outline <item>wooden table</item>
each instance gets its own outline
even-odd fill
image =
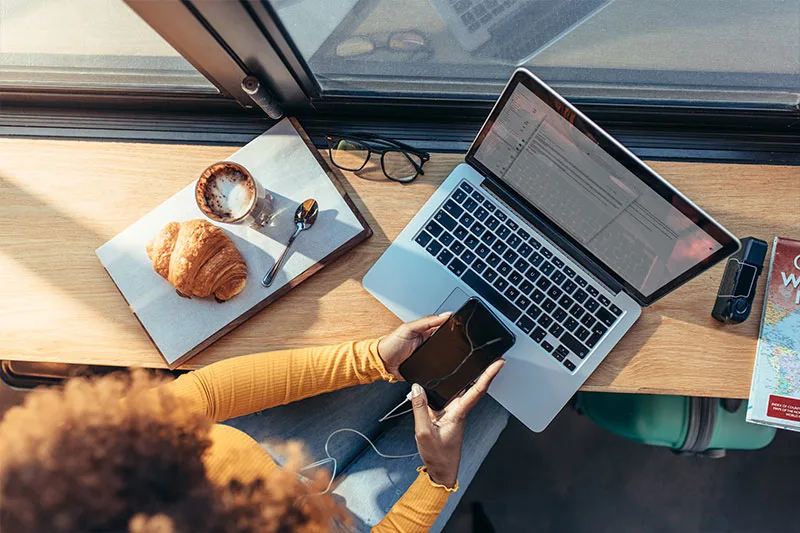
[[[234,147],[125,143],[0,139],[0,287],[0,359],[127,366],[164,367],[162,360],[96,258],[95,249],[198,176],[206,166],[233,153]],[[363,178],[347,173],[345,186],[375,232],[373,237],[191,360],[185,368],[196,368],[218,360],[255,351],[329,343],[383,335],[397,325],[399,320],[361,288],[361,277],[463,156],[436,154],[426,166],[426,174],[411,185],[392,184],[369,171]],[[642,317],[585,385],[584,390],[674,394],[744,398],[748,395],[765,278],[761,279],[754,318],[739,326],[723,326],[709,317],[723,267],[719,265],[644,311]],[[774,235],[800,237],[800,167],[654,162],[653,167],[737,235],[751,235],[770,241]]]

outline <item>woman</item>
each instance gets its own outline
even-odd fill
[[[231,426],[215,423],[342,388],[379,380],[400,381],[399,366],[448,316],[439,315],[404,324],[385,338],[318,348],[255,354],[222,361],[154,388],[150,379],[137,372],[125,379],[117,377],[71,381],[63,390],[42,390],[31,393],[22,407],[10,410],[0,426],[0,530],[4,532],[118,531],[321,532],[352,522],[350,514],[330,497],[316,494],[328,484],[319,473],[310,484],[302,484],[294,473],[301,465],[297,457],[281,470],[255,440]],[[428,409],[424,391],[417,384],[412,387],[415,436],[422,464],[417,477],[373,531],[428,531],[452,492],[456,490],[467,413],[474,408],[503,364],[499,360],[467,391],[439,414]]]

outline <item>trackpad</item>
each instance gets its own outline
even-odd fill
[[[459,288],[455,288],[436,310],[434,314],[439,314],[447,312],[451,312],[453,313],[460,309],[469,298],[469,295]]]

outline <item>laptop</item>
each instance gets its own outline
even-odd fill
[[[464,158],[364,277],[362,286],[405,322],[433,313],[458,309],[471,295],[483,300],[517,336],[515,346],[505,355],[507,362],[488,392],[534,432],[543,430],[633,325],[643,309],[739,249],[739,240],[527,69],[516,70]]]
[[[459,43],[466,51],[518,64],[525,63],[581,25],[610,4],[614,0],[428,0]]]

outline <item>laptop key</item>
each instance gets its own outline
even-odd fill
[[[456,203],[452,200],[447,200],[443,207],[445,211],[455,218],[459,218],[464,212],[463,208]]]
[[[490,268],[487,268],[483,274],[482,275],[483,278],[490,283],[495,280],[498,276],[497,272]]]
[[[430,234],[424,231],[421,231],[419,235],[415,238],[415,241],[419,244],[424,247],[431,241],[432,237]]]
[[[503,259],[504,259],[510,263],[514,263],[518,257],[517,253],[510,249],[508,249],[503,255]]]
[[[595,323],[591,330],[593,334],[604,335],[608,330],[608,328],[599,322]]]
[[[509,281],[514,285],[516,286],[520,284],[523,280],[523,276],[517,271],[512,271],[508,276]]]
[[[486,263],[479,259],[472,263],[471,267],[479,274],[483,272],[486,269],[487,265]]]
[[[560,339],[563,345],[582,359],[588,355],[589,350],[582,342],[575,338],[572,334],[568,333],[564,333]]]
[[[541,304],[542,308],[549,313],[551,313],[555,308],[556,310],[556,305],[554,301],[548,298]]]
[[[434,221],[429,221],[425,228],[433,237],[437,237],[444,231],[442,227]]]
[[[547,292],[548,296],[550,296],[552,299],[557,301],[560,298],[563,293],[562,292],[559,288],[555,286],[551,286]]]
[[[570,309],[575,303],[575,301],[567,295],[565,293],[558,301],[559,305],[560,305],[565,309]]]
[[[576,285],[572,280],[567,280],[566,282],[561,285],[562,289],[568,294],[572,294],[573,290],[574,292],[577,287],[577,283]]]
[[[497,290],[501,291],[505,290],[508,286],[508,281],[501,277],[498,277],[492,284]]]
[[[438,261],[445,265],[447,265],[450,260],[454,257],[453,253],[446,249],[443,249],[436,257]]]
[[[530,264],[522,258],[520,257],[514,264],[515,269],[522,273],[524,273],[530,268]]]
[[[478,222],[475,222],[470,229],[470,231],[475,237],[479,237],[484,233],[485,229],[485,227]]]
[[[443,246],[442,244],[434,240],[427,245],[426,249],[430,254],[435,256],[436,255],[442,250]]]
[[[548,330],[551,334],[558,338],[559,337],[564,333],[564,328],[559,324],[554,322]]]
[[[545,339],[546,335],[546,331],[540,327],[536,327],[531,333],[530,336],[534,341],[539,342],[543,341]]]
[[[498,226],[499,224],[499,220],[491,215],[485,222],[486,225],[489,229],[494,231]]]
[[[595,314],[595,315],[601,322],[607,326],[612,326],[616,320],[616,318],[614,315],[604,308],[599,308]]]
[[[584,306],[588,311],[592,312],[595,312],[599,307],[599,303],[595,300],[592,298],[588,298],[586,302],[585,301]]]
[[[553,252],[548,249],[542,246],[541,253],[545,258],[549,259],[553,257]]]
[[[489,255],[487,259],[487,263],[493,267],[495,267],[501,262],[501,258],[497,255],[493,253]]]
[[[532,282],[535,282],[541,275],[538,270],[532,267],[527,270],[525,274],[526,278]]]
[[[480,238],[487,246],[491,246],[496,240],[497,239],[495,235],[489,232],[485,232]]]
[[[447,229],[451,231],[457,227],[457,221],[445,212],[440,210],[435,214],[434,219]]]
[[[497,309],[510,320],[514,322],[519,318],[522,312],[520,311],[488,283],[474,272],[470,269],[465,272],[461,278],[463,281],[491,305]],[[492,271],[488,268],[486,272]]]
[[[453,243],[455,239],[452,234],[449,233],[445,231],[439,238],[440,241],[446,246],[448,246]]]
[[[592,348],[597,344],[602,337],[602,335],[598,334],[592,333],[589,337],[585,342],[586,346],[591,349]]]
[[[535,323],[530,317],[523,315],[518,320],[516,324],[526,334],[531,332],[535,325]]]
[[[585,312],[581,305],[577,303],[575,303],[570,309],[569,311],[570,315],[579,320],[584,313]]]
[[[474,213],[475,218],[478,220],[482,222],[489,216],[489,212],[484,208],[483,207],[479,207]]]
[[[457,241],[450,246],[450,248],[456,255],[460,255],[464,250],[466,246],[462,243]]]
[[[553,318],[548,315],[544,313],[542,313],[540,317],[537,319],[537,323],[541,326],[545,328],[549,327],[553,322]]]
[[[505,296],[507,296],[510,300],[514,301],[519,295],[519,292],[515,287],[511,286],[504,291]]]
[[[475,250],[475,251],[478,256],[482,258],[486,258],[490,252],[490,251],[489,247],[484,244],[480,243]]]
[[[452,194],[452,198],[456,200],[456,202],[461,203],[467,198],[467,194],[462,190],[458,189]]]
[[[533,237],[532,236],[529,240],[530,245],[535,249],[537,250],[541,248],[541,244],[538,240]]]
[[[589,285],[586,289],[586,290],[591,296],[598,297],[599,293],[598,289],[596,287]]]
[[[563,364],[568,370],[573,371],[575,370],[576,366],[573,362],[568,359],[565,359],[563,363]]]
[[[580,320],[581,323],[588,328],[592,327],[595,324],[596,320],[591,313],[586,313]]]
[[[467,229],[462,226],[460,226],[453,232],[456,237],[461,240],[465,239],[468,234],[468,233]]]
[[[559,258],[555,257],[552,260],[553,264],[560,269],[561,268],[565,266],[564,262]]]
[[[504,242],[498,239],[492,246],[492,249],[499,254],[503,254],[507,248],[507,247]]]
[[[497,267],[498,272],[502,275],[504,276],[508,276],[508,275],[511,271],[511,266],[503,260]]]
[[[588,294],[584,291],[582,289],[578,289],[572,296],[577,302],[582,303],[588,298]]]
[[[531,236],[525,229],[521,228],[520,227],[517,231],[518,234],[525,243]]]
[[[609,307],[609,309],[614,315],[618,317],[622,314],[622,310],[612,303]]]
[[[553,345],[548,342],[549,341],[544,340],[540,342],[540,344],[545,351],[552,353],[554,349]]]
[[[541,308],[540,308],[534,304],[527,309],[527,313],[531,318],[536,319],[542,312]]]
[[[575,281],[579,286],[584,288],[587,287],[588,283],[585,279],[578,275],[576,275],[575,280]]]
[[[476,256],[473,251],[466,249],[461,255],[461,260],[467,264],[468,265],[469,265],[475,260]]]
[[[524,294],[522,294],[517,298],[516,302],[517,306],[524,311],[525,310],[530,306],[531,302]]]
[[[515,231],[519,229],[519,228],[518,224],[514,221],[510,219],[505,223],[509,226],[509,228],[514,231]]]
[[[507,226],[503,225],[496,230],[498,237],[502,239],[506,239],[511,233],[511,231]]]
[[[548,276],[555,270],[555,268],[553,264],[549,262],[545,261],[541,266],[540,269],[542,273]]]
[[[467,265],[457,258],[451,261],[448,265],[448,269],[452,272],[459,277],[463,274],[467,267]]]
[[[531,295],[531,293],[534,289],[534,285],[529,281],[528,280],[524,280],[520,285],[519,287],[521,292],[527,296]]]
[[[531,296],[532,300],[537,303],[541,303],[545,299],[546,295],[540,290],[536,289],[534,292]]]
[[[561,308],[556,308],[551,314],[555,320],[559,322],[563,322],[567,317],[568,316],[566,312]]]
[[[472,225],[475,221],[474,217],[469,214],[465,213],[459,219],[459,220],[464,226],[468,227]]]
[[[608,307],[611,303],[611,301],[604,295],[600,295],[598,298],[599,302],[604,306]]]
[[[562,282],[566,281],[566,276],[560,271],[556,271],[550,278],[555,284],[560,286]]]
[[[590,335],[590,331],[584,327],[583,326],[579,326],[577,330],[576,330],[574,334],[576,338],[582,341],[585,341],[589,336]]]
[[[525,243],[522,243],[517,250],[521,257],[526,258],[528,257],[533,250],[533,249],[529,244]]]
[[[496,206],[488,200],[485,200],[483,204],[484,208],[491,213],[495,211],[496,210]]]
[[[536,283],[536,286],[544,291],[546,291],[550,288],[552,284],[551,283],[548,279],[544,277],[540,277]]]
[[[477,190],[474,190],[471,195],[477,202],[481,203],[485,201],[485,197]]]
[[[562,344],[561,344],[555,349],[558,354],[564,357],[568,357],[570,353],[568,349]]]
[[[460,187],[461,188],[467,192],[470,193],[474,191],[474,189],[470,184],[465,181],[463,182],[461,182]]]
[[[564,360],[564,355],[556,351],[553,351],[551,352],[554,358],[560,362]]]
[[[497,211],[496,215],[495,215],[500,221],[504,221],[508,218],[506,214],[501,211]]]
[[[566,275],[569,278],[573,278],[576,274],[576,273],[573,269],[568,266],[564,266],[562,270]]]
[[[508,238],[506,242],[512,249],[516,249],[522,242],[520,238],[516,235],[512,234]]]
[[[569,317],[566,321],[562,322],[566,330],[570,332],[574,332],[579,325],[578,321],[573,318],[574,317]]]
[[[468,249],[472,250],[475,249],[479,242],[478,238],[472,235],[468,235],[464,241],[464,243]]]
[[[469,212],[473,212],[477,208],[479,204],[474,199],[470,198],[462,204],[464,209]]]

